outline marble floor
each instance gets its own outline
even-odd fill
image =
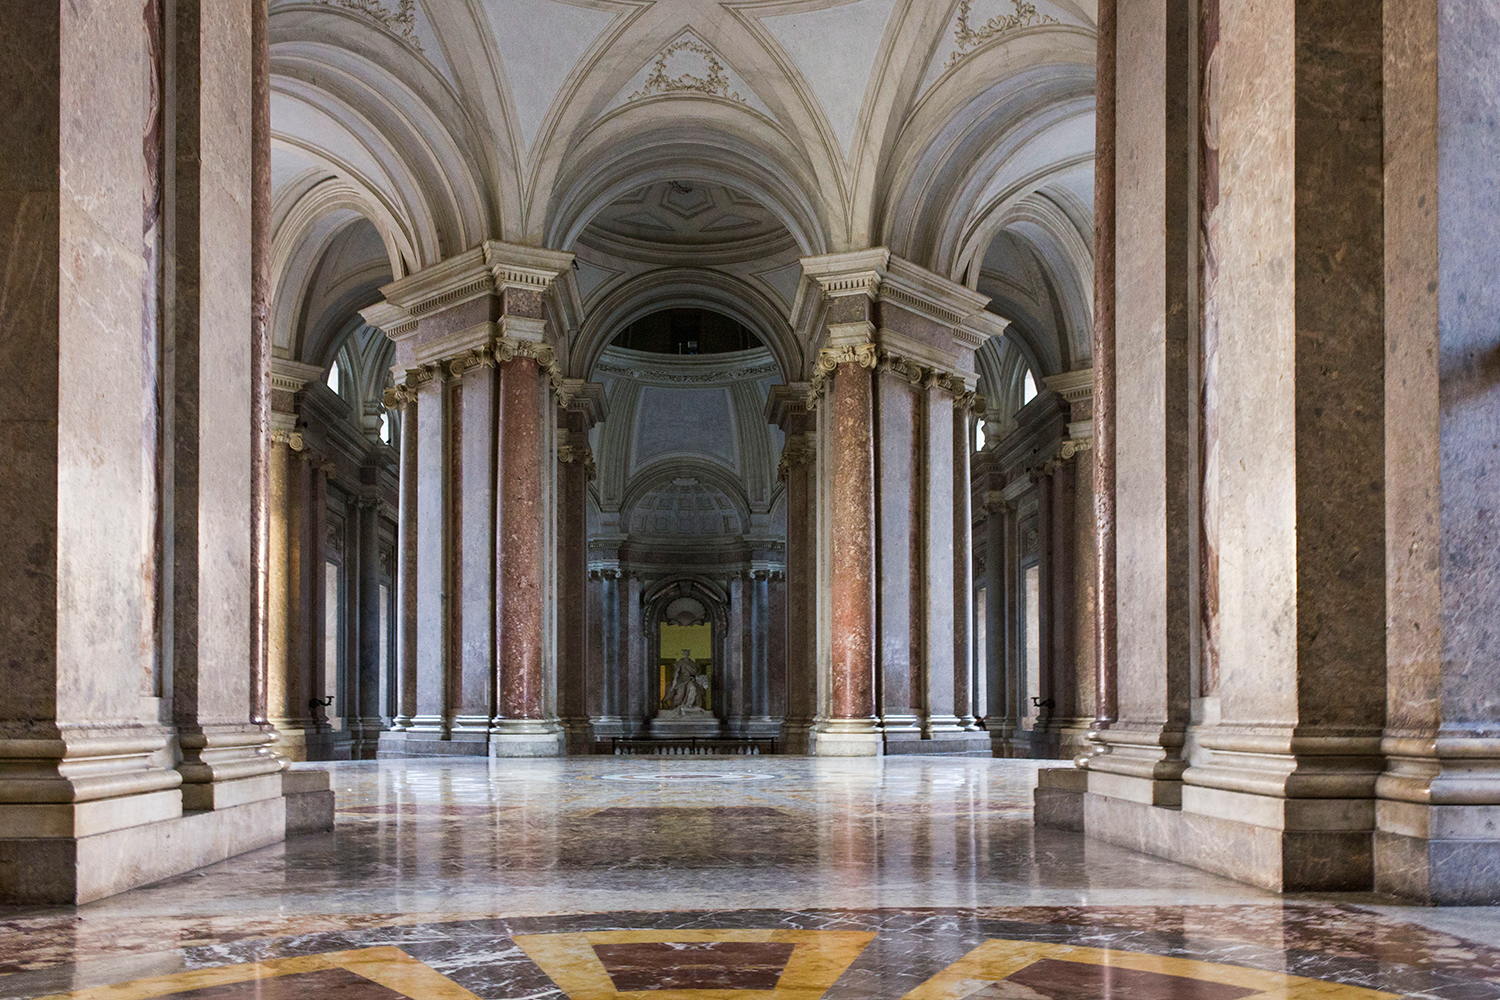
[[[954,999],[1240,1000],[1244,998],[1500,1000],[1500,908],[1432,910],[1373,896],[1280,897],[1168,862],[1030,825],[1033,762],[964,759],[600,758],[520,761],[410,761],[330,765],[338,800],[338,827],[83,907],[0,911],[0,998],[244,1000],[315,996],[327,1000],[469,998],[692,1000]]]

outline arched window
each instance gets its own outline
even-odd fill
[[[342,378],[341,365],[336,359],[330,367],[326,380],[328,386],[335,394],[341,394],[341,384]]]
[[[1029,369],[1025,374],[1023,383],[1022,400],[1023,406],[1032,401],[1038,394],[1037,385],[1032,373]]]

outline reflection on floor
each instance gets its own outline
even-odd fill
[[[1500,1000],[1500,910],[1420,910],[1374,898],[1283,899],[1190,869],[1029,825],[1030,763],[958,759],[839,761],[786,758],[669,760],[586,758],[549,761],[389,762],[335,766],[341,820],[336,832],[269,849],[88,906],[44,911],[0,911],[0,998],[36,997],[359,1000],[392,997],[685,1000],[959,1000],[1242,1000],[1246,998]]]

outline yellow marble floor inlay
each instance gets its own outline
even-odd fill
[[[1051,960],[1095,966],[1109,966],[1253,990],[1242,1000],[1399,1000],[1399,995],[1380,992],[1359,987],[1222,964],[1141,953],[1019,941],[992,939],[981,945],[907,995],[902,1000],[962,1000],[1040,961]]]
[[[331,970],[342,970],[353,973],[412,1000],[480,1000],[475,995],[396,947],[377,947],[340,952],[202,969],[41,998],[39,1000],[144,1000],[293,975]]]
[[[784,930],[701,930],[649,930],[527,935],[518,935],[512,939],[572,1000],[810,1000],[818,1000],[859,955],[876,934],[864,932]],[[596,945],[663,943],[683,944],[707,942],[758,942],[792,944],[793,950],[774,990],[698,989],[663,989],[620,992],[594,950]]]

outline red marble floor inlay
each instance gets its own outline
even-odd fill
[[[774,990],[795,946],[790,943],[762,942],[650,942],[594,945],[594,950],[619,992],[690,989]]]
[[[1048,959],[1042,959],[970,995],[966,1000],[1236,1000],[1257,993],[1257,989],[1127,968]]]
[[[409,1000],[405,995],[344,969],[328,969],[201,988],[163,996],[157,1000],[302,1000],[307,997],[322,1000]]]

